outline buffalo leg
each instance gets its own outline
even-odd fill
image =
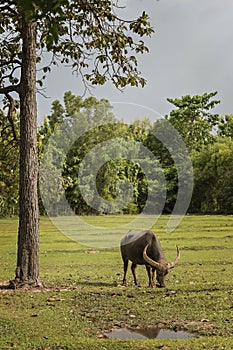
[[[134,284],[138,286],[140,286],[140,284],[137,279],[136,274],[136,270],[137,264],[133,263],[132,263],[131,268],[134,279]]]
[[[124,275],[122,284],[126,286],[127,284],[126,276],[128,267],[128,260],[124,260]]]
[[[148,273],[149,283],[149,287],[154,287],[154,269],[151,269],[151,267],[146,265],[147,273]]]
[[[152,285],[155,286],[154,278],[155,274],[155,268],[152,268]]]

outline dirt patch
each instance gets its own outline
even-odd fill
[[[188,330],[194,329],[199,332],[202,333],[202,332],[211,334],[212,335],[219,335],[219,326],[213,323],[206,319],[202,319],[201,321],[190,321],[183,324],[184,329],[190,329]]]
[[[192,320],[188,321],[178,320],[174,320],[174,321],[158,325],[162,328],[165,327],[170,328],[172,323],[172,329],[177,331],[181,330],[193,333],[197,333],[200,335],[219,335],[219,326],[213,323],[206,319],[203,319],[199,321],[194,321]]]

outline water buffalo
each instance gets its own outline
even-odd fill
[[[168,272],[168,270],[176,266],[180,257],[180,253],[177,245],[177,255],[175,260],[169,264],[166,260],[162,248],[158,239],[152,231],[148,230],[144,231],[129,231],[126,236],[122,238],[120,245],[122,258],[124,263],[124,270],[123,285],[127,285],[126,276],[128,265],[128,260],[132,261],[132,265],[131,268],[134,279],[135,285],[140,286],[136,276],[136,269],[137,265],[146,265],[146,267],[149,279],[149,286],[154,288],[154,274],[156,269],[156,274],[157,284],[155,284],[159,287],[165,287],[164,277]]]

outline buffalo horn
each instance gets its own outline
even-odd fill
[[[168,269],[173,268],[175,267],[178,262],[180,258],[180,252],[178,246],[176,246],[177,250],[177,254],[176,258],[173,262],[169,263],[168,264]]]
[[[148,256],[146,252],[149,245],[148,243],[144,249],[143,254],[143,256],[144,260],[152,266],[158,269],[161,269],[161,264],[155,261],[148,257]]]

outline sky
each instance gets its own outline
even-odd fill
[[[140,15],[144,9],[150,15],[150,21],[155,31],[152,37],[146,40],[150,53],[139,56],[139,67],[143,75],[147,80],[147,85],[143,88],[128,87],[122,92],[118,91],[111,83],[98,87],[93,88],[92,95],[99,99],[103,98],[108,99],[113,106],[117,117],[128,120],[148,116],[154,119],[166,115],[173,109],[173,105],[168,102],[166,98],[180,98],[186,94],[195,95],[217,91],[216,99],[222,102],[212,111],[223,115],[233,113],[233,23],[232,19],[233,7],[233,0],[119,0],[120,5],[126,6],[120,12],[120,16],[128,19]],[[47,98],[38,95],[38,121],[42,122],[45,115],[50,114],[52,101],[57,99],[62,102],[65,91],[71,91],[76,95],[82,95],[84,91],[81,81],[78,77],[72,75],[70,69],[61,66],[53,69],[45,82]]]

